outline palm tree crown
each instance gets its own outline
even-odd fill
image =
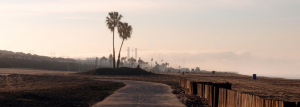
[[[110,12],[108,17],[106,17],[107,28],[108,27],[113,33],[114,31],[114,30],[118,25],[121,20],[122,17],[124,17],[120,14],[119,16],[118,12]]]
[[[124,23],[120,22],[118,26],[118,29],[119,37],[125,40],[129,39],[130,38],[132,33],[132,29],[131,25],[127,25],[129,24],[125,22]]]

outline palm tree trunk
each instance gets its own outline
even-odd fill
[[[117,63],[117,68],[119,68],[120,58],[120,54],[124,40],[123,38],[122,42],[119,52]]]
[[[114,29],[113,31],[113,68],[115,68],[115,54],[114,41]]]

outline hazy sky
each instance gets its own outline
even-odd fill
[[[127,56],[127,47],[131,47],[138,48],[138,56],[148,62],[153,57],[155,61],[159,61],[159,53],[164,62],[168,62],[174,67],[182,66],[185,67],[200,67],[200,69],[226,71],[237,71],[243,74],[251,74],[279,76],[287,75],[292,76],[300,76],[300,0],[182,0],[0,0],[0,49],[27,53],[32,52],[36,54],[50,56],[50,52],[55,52],[57,56],[61,56],[75,58],[108,56],[112,51],[112,34],[105,24],[105,17],[108,16],[108,12],[117,11],[125,17],[121,18],[123,22],[128,22],[133,28],[132,38],[124,42],[123,48],[121,52],[121,56]],[[116,31],[115,40],[115,44],[116,52],[119,52],[121,41]]]

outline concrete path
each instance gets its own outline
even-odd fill
[[[122,80],[101,79],[100,79],[98,80],[105,81],[109,81],[122,82],[126,84],[126,86],[118,90],[113,94],[102,101],[92,106],[95,107],[186,107],[185,105],[180,102],[174,94],[172,94],[172,90],[171,90],[170,86],[164,84],[138,81]]]

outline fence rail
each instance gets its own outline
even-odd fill
[[[242,93],[231,90],[231,84],[229,83],[222,83],[202,82],[196,82],[190,81],[184,78],[180,78],[179,85],[187,89],[189,94],[193,94],[207,99],[210,106],[213,107],[300,107],[300,102],[290,102],[274,100],[260,98],[259,96],[252,95],[244,93]]]

